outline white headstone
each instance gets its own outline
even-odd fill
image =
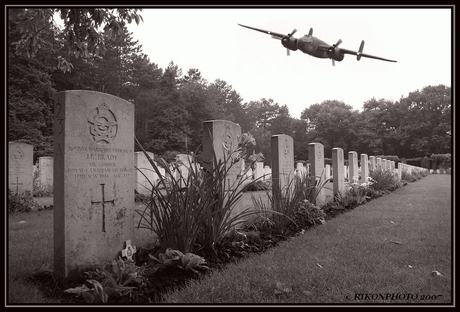
[[[379,157],[377,157],[376,160],[376,169],[381,170],[383,170],[382,163],[382,159]]]
[[[49,188],[53,188],[53,174],[54,162],[53,157],[47,156],[49,157],[40,157],[39,160],[39,173],[40,183],[42,187]]]
[[[333,174],[333,192],[334,196],[338,194],[341,196],[345,195],[344,181],[345,175],[346,170],[342,170],[341,168],[346,168],[346,166],[344,166],[344,154],[343,149],[339,148],[333,148],[332,151]]]
[[[87,266],[98,265],[118,258],[126,240],[133,239],[134,229],[134,104],[117,97],[99,92],[78,90],[59,92],[55,95],[54,111],[54,274],[59,280]]]
[[[308,146],[308,150],[309,160],[311,164],[311,168],[310,177],[316,181],[316,185],[322,184],[325,180],[324,159],[324,148],[323,144],[319,143],[310,143]],[[321,189],[317,196],[316,203],[317,205],[321,205],[325,203],[325,195],[324,188]]]
[[[326,164],[325,167],[325,178],[328,179],[331,177],[331,166],[328,164]]]
[[[349,166],[349,179],[351,180],[356,177],[356,179],[359,179],[358,166],[358,159],[357,152],[353,151],[350,151],[348,154]]]
[[[281,190],[283,190],[291,184],[291,191],[293,188],[292,181],[294,177],[294,171],[295,167],[294,162],[294,151],[293,138],[287,135],[281,134],[279,135],[272,135],[271,138],[272,173],[272,186],[274,191],[278,188]]]
[[[207,172],[212,172],[214,155],[218,161],[225,162],[228,169],[225,184],[225,189],[230,190],[230,189],[235,190],[236,184],[235,184],[242,169],[242,164],[241,160],[231,166],[232,158],[236,157],[235,152],[238,146],[238,137],[241,136],[241,128],[238,124],[225,120],[212,120],[203,122],[203,159],[204,167]]]
[[[376,168],[376,161],[375,156],[369,156],[369,169],[370,171],[374,171]]]
[[[271,180],[272,178],[272,168],[271,170],[270,166],[266,165],[264,167],[264,180]]]
[[[8,184],[8,188],[15,194],[23,195],[27,193],[32,196],[33,192],[33,146],[25,143],[9,142],[9,157]]]
[[[361,176],[360,183],[367,182],[369,174],[368,161],[368,155],[366,154],[361,154]]]
[[[264,173],[264,163],[262,162],[256,162],[256,165],[254,173],[254,179],[259,179],[263,177]]]
[[[134,166],[138,169],[135,169],[135,190],[140,194],[147,195],[151,195],[152,186],[156,185],[159,176],[155,173],[154,169],[146,156],[143,151],[139,151],[134,153]],[[155,155],[151,152],[146,152],[153,161]]]

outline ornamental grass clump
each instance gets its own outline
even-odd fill
[[[150,197],[143,201],[145,208],[142,210],[135,210],[141,217],[138,224],[138,228],[150,229],[155,235],[159,242],[161,247],[159,251],[164,251],[169,247],[187,253],[191,250],[206,215],[215,202],[210,190],[206,186],[206,182],[202,173],[196,167],[192,167],[187,177],[184,177],[181,171],[177,169],[177,165],[170,166],[164,159],[159,159],[159,163],[165,170],[165,176],[162,175],[157,165],[150,157],[141,145],[136,138],[136,142],[144,153],[159,179],[157,183],[149,180],[151,188]]]
[[[238,175],[235,181],[230,184],[227,178],[230,171],[243,159],[250,163],[261,158],[261,154],[247,154],[249,144],[256,144],[251,134],[243,134],[239,139],[239,145],[235,151],[231,151],[222,159],[217,159],[214,152],[212,162],[203,170],[199,170],[197,164],[189,160],[189,171],[188,176],[184,176],[175,163],[171,166],[163,159],[159,159],[159,163],[165,170],[165,177],[161,174],[158,167],[138,141],[136,141],[143,152],[159,178],[158,182],[149,181],[151,186],[151,192],[150,197],[143,201],[145,208],[136,212],[141,216],[137,227],[152,230],[159,242],[161,247],[158,253],[163,252],[168,248],[181,251],[185,254],[189,253],[196,243],[202,247],[215,248],[216,243],[220,242],[230,230],[239,224],[245,222],[248,217],[260,212],[245,210],[232,216],[232,209],[242,196],[243,186],[248,178],[244,172]],[[147,176],[142,173],[147,180]]]
[[[325,215],[323,211],[318,207],[315,204],[321,190],[329,180],[319,181],[305,173],[294,176],[283,188],[277,187],[272,188],[272,192],[267,191],[267,195],[271,206],[271,210],[266,206],[261,199],[254,199],[253,201],[256,208],[262,212],[261,216],[257,222],[268,226],[283,234],[294,229],[298,231],[302,229],[307,225],[312,225],[324,222]]]
[[[389,171],[384,170],[380,169],[376,169],[370,172],[370,176],[373,180],[373,184],[369,187],[373,190],[377,192],[383,193],[392,191],[400,187],[400,183],[398,180],[397,176]]]
[[[247,221],[251,217],[261,212],[248,208],[236,214],[232,214],[232,211],[237,202],[242,198],[244,190],[252,186],[260,180],[254,180],[248,183],[249,178],[246,174],[256,161],[260,161],[263,157],[261,153],[255,154],[254,149],[250,147],[255,146],[255,140],[250,134],[244,133],[238,139],[239,144],[234,151],[225,151],[222,159],[217,159],[215,152],[213,155],[212,163],[207,165],[204,171],[205,177],[205,186],[213,200],[212,204],[205,215],[197,242],[200,246],[210,248],[215,251],[216,245],[221,242],[228,233],[238,225]],[[234,166],[241,162],[243,159],[249,164],[236,178],[232,183],[228,178],[228,174],[232,171]]]

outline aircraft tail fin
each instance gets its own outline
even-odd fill
[[[364,47],[364,43],[365,43],[363,39],[362,41],[359,48],[359,52],[357,54],[357,60],[359,61],[361,59],[361,55]]]

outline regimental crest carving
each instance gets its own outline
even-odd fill
[[[89,131],[95,142],[103,144],[108,144],[113,141],[117,134],[118,128],[118,124],[115,116],[105,103],[103,103],[91,111],[90,115],[87,119],[90,125]]]
[[[284,141],[284,146],[283,151],[285,159],[286,158],[288,158],[289,154],[289,141],[286,137]]]
[[[11,153],[11,157],[13,161],[21,161],[24,157],[24,152],[18,147]]]
[[[226,129],[222,137],[222,144],[224,151],[224,152],[228,157],[233,151],[233,136],[230,130],[230,127],[226,127]]]

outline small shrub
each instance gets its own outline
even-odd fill
[[[26,191],[24,195],[16,194],[9,190],[8,201],[8,213],[21,213],[37,211],[43,210],[43,207],[34,201],[29,191]]]
[[[324,224],[325,222],[326,215],[322,208],[312,203],[307,200],[303,200],[294,212],[293,217],[296,227],[295,232],[298,232],[308,227],[320,224]]]
[[[452,158],[450,153],[446,154],[433,154],[431,155],[431,159],[435,161],[437,165],[437,168],[442,169],[446,169],[451,168]]]
[[[430,157],[429,159],[426,155],[421,161],[421,167],[428,169],[429,169],[430,165]]]
[[[380,191],[380,192],[384,191],[389,192],[387,191],[392,191],[396,189],[401,185],[397,178],[395,174],[389,171],[386,171],[379,169],[370,172],[370,176],[374,181],[370,188],[374,189],[376,191]]]
[[[190,253],[184,254],[178,250],[174,250],[168,247],[164,253],[160,253],[158,258],[150,254],[149,253],[149,257],[156,262],[153,266],[157,268],[157,269],[176,268],[176,267],[186,272],[191,272],[195,274],[200,274],[200,271],[210,270],[204,258],[194,254]]]
[[[73,288],[67,289],[63,292],[76,294],[78,296],[82,296],[86,303],[107,303],[110,296],[116,296],[120,297],[128,295],[131,295],[134,288],[142,286],[145,282],[146,278],[144,273],[145,267],[137,267],[131,259],[124,260],[120,257],[118,261],[114,260],[108,265],[88,271],[84,273],[87,277],[86,281],[94,286],[93,288],[89,288],[86,284]]]
[[[344,203],[343,202],[344,206],[353,205],[359,205],[365,202],[370,198],[370,194],[369,190],[371,185],[373,185],[375,181],[369,176],[367,181],[362,183],[359,182],[359,178],[355,176],[356,177],[352,177],[351,181],[345,182],[345,195],[343,199]]]

